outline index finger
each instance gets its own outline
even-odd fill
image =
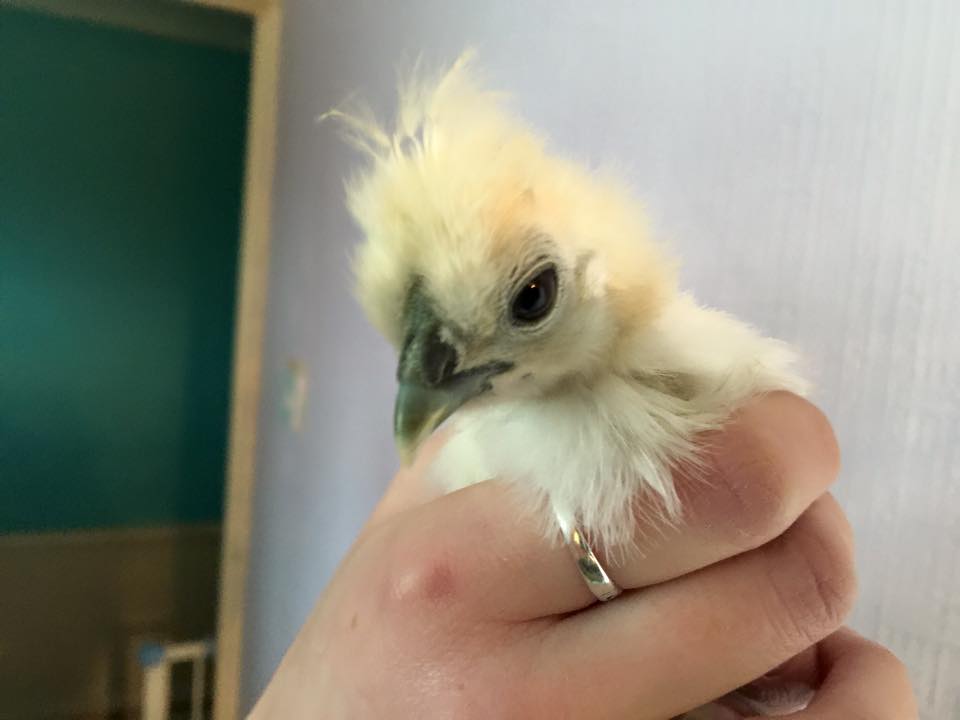
[[[621,563],[607,565],[614,580],[625,589],[637,588],[674,578],[765,544],[788,528],[835,479],[838,466],[836,443],[825,417],[807,401],[785,393],[776,393],[750,401],[713,439],[705,456],[707,482],[678,477],[687,510],[679,523],[665,525],[654,520],[655,514],[642,509],[637,514],[637,548],[625,552]],[[415,595],[419,577],[428,592],[433,578],[444,576],[446,588],[456,588],[458,600],[474,604],[477,614],[512,620],[524,620],[575,611],[595,602],[564,545],[546,539],[536,518],[522,518],[514,493],[502,483],[482,483],[405,512],[392,519],[403,526],[390,550],[390,564],[402,577],[396,581]]]

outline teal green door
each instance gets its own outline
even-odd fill
[[[134,32],[4,8],[0,18],[0,533],[91,528],[133,527],[216,521],[221,518],[249,54],[190,44]]]
[[[191,639],[213,635],[216,609],[245,134],[249,54],[0,6],[0,652],[0,718],[43,720],[137,716],[139,671],[134,650],[143,639]]]

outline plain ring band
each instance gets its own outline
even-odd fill
[[[583,534],[576,525],[566,520],[562,514],[557,513],[557,519],[559,523],[562,535],[574,559],[580,574],[591,593],[601,602],[611,601],[623,592],[610,577],[599,561]]]

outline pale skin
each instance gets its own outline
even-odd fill
[[[436,498],[419,480],[431,448],[414,467],[399,474],[327,587],[250,717],[256,720],[323,718],[582,720],[665,720],[726,693],[771,670],[820,688],[812,704],[792,720],[912,720],[918,714],[905,667],[886,649],[841,626],[855,598],[851,529],[829,490],[839,471],[839,453],[829,424],[814,406],[790,394],[778,393],[750,402],[723,431],[705,439],[707,471],[701,478],[677,477],[686,512],[674,526],[666,527],[638,501],[637,549],[607,566],[625,594],[610,603],[597,604],[579,576],[566,548],[543,539],[534,520],[520,515],[509,485],[489,482]]]

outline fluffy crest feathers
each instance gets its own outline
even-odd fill
[[[332,110],[324,116],[339,120],[345,139],[368,157],[370,163],[346,183],[348,208],[367,238],[355,257],[358,297],[373,322],[394,344],[400,341],[399,315],[412,276],[420,276],[450,312],[452,322],[477,322],[490,328],[492,317],[483,318],[477,308],[488,307],[504,281],[535,252],[536,238],[549,238],[568,268],[584,267],[596,292],[596,278],[603,278],[603,289],[618,295],[630,321],[649,318],[673,290],[674,268],[650,240],[643,211],[618,183],[547,153],[543,139],[505,109],[503,94],[483,89],[471,64],[473,53],[468,51],[444,74],[432,75],[418,68],[399,86],[398,110],[392,129],[376,122],[371,111],[356,103],[351,110]]]
[[[489,122],[490,110],[499,110],[505,95],[480,89],[472,63],[476,52],[469,50],[461,55],[446,72],[440,74],[424,72],[422,60],[418,59],[410,73],[405,77],[401,75],[398,81],[398,107],[393,129],[389,129],[377,120],[369,106],[354,99],[345,103],[345,108],[335,108],[321,115],[318,120],[334,119],[340,121],[342,134],[347,142],[376,161],[384,162],[390,159],[425,152],[433,143],[439,130],[446,126],[465,128],[463,120],[471,116],[477,126],[484,117]]]

